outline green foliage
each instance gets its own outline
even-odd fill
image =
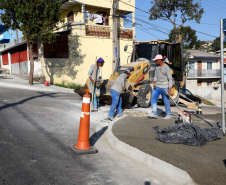
[[[201,99],[202,103],[210,106],[216,106],[216,105],[208,100],[201,97],[197,95],[195,95]]]
[[[60,83],[55,83],[54,85],[67,88],[74,89],[79,88],[82,86],[79,84],[69,83],[64,80]]]
[[[219,37],[215,39],[213,44],[211,46],[214,51],[216,51],[220,50],[220,37]],[[223,47],[226,48],[226,44],[224,41]]]
[[[192,27],[188,26],[186,27],[182,27],[171,30],[170,34],[169,35],[169,41],[172,42],[174,41],[178,34],[179,36],[179,33],[182,37],[182,43],[184,44],[184,48],[187,49],[191,49],[195,47],[195,49],[199,49],[201,46],[201,41],[199,40],[197,40],[196,31],[190,28]]]
[[[52,33],[52,30],[56,27],[55,23],[57,23],[60,19],[60,15],[59,13],[61,5],[61,0],[9,0],[11,1],[5,0],[0,0],[0,9],[5,11],[5,13],[1,13],[1,19],[5,26],[14,29],[19,29],[23,34],[29,45],[36,43],[41,40],[41,41],[50,42],[54,41],[56,34]]]
[[[38,41],[43,41],[46,43],[51,43],[55,41],[57,34],[53,33],[53,29],[56,28],[56,23],[60,21],[60,15],[61,1],[59,0],[4,0],[0,0],[0,9],[5,11],[1,15],[1,19],[5,26],[9,28],[15,29],[19,29],[22,33],[26,40],[30,51],[31,61],[29,84],[33,84],[34,61],[33,58],[33,44],[40,42]]]
[[[195,4],[195,0],[154,0],[151,2],[153,5],[149,11],[150,12],[150,16],[149,19],[151,20],[155,20],[161,18],[165,18],[169,20],[174,26],[174,29],[176,29],[176,19],[178,16],[179,14],[181,21],[180,27],[187,21],[195,20],[198,23],[200,23],[201,18],[204,11],[201,7],[200,3],[196,2]],[[201,0],[197,0],[199,1]]]

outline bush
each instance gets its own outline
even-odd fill
[[[80,84],[70,83],[65,82],[67,81],[63,81],[60,83],[55,83],[54,85],[67,88],[74,89],[79,88],[82,86]]]

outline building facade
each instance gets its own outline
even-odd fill
[[[221,94],[220,93],[220,82],[221,74],[219,56],[201,51],[197,50],[187,50],[187,51],[190,55],[190,60],[188,64],[188,69],[186,77],[186,88],[190,90],[191,92],[204,98],[219,98]]]
[[[115,63],[113,62],[114,58],[113,41],[113,0],[100,1],[98,0],[82,0],[78,1],[72,0],[63,1],[61,14],[61,18],[64,19],[64,23],[58,23],[58,28],[54,31],[60,34],[57,43],[50,45],[46,44],[42,45],[39,51],[40,56],[38,60],[42,67],[43,74],[50,83],[60,83],[64,81],[66,83],[74,83],[83,85],[88,77],[88,71],[91,65],[95,63],[96,59],[102,57],[105,61],[101,74],[104,79],[108,79],[114,69]],[[133,17],[133,21],[135,22],[135,0],[126,0],[128,4],[118,3],[117,12],[117,21],[119,45],[118,46],[118,54],[120,58],[120,65],[127,63],[132,51],[132,46],[130,52],[124,52],[124,45],[132,45],[135,38],[135,27],[127,28],[124,27],[124,20],[125,16],[130,15]]]

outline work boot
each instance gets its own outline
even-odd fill
[[[151,113],[152,114],[146,116],[148,117],[146,118],[157,119],[158,115],[156,114]]]
[[[90,111],[93,112],[97,112],[99,110],[96,108],[94,108]]]
[[[118,114],[117,117],[122,117],[124,115],[122,114]]]
[[[113,121],[115,119],[111,118],[108,117],[109,122],[110,121]]]
[[[171,115],[167,115],[162,119],[171,119],[173,117]]]

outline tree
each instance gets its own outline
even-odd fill
[[[211,45],[212,49],[216,52],[216,51],[220,50],[220,37],[219,37],[215,39],[213,44]],[[225,48],[226,48],[226,44],[224,41],[223,46]]]
[[[0,9],[5,11],[1,15],[1,19],[5,26],[14,30],[19,29],[22,33],[27,42],[30,54],[30,73],[29,84],[32,85],[33,83],[34,61],[33,50],[33,45],[41,41],[50,43],[55,41],[57,34],[52,32],[55,27],[56,29],[56,23],[60,21],[60,13],[59,13],[61,6],[62,2],[59,0],[4,0],[0,0]]]
[[[154,0],[151,2],[153,5],[149,11],[150,15],[149,19],[152,20],[156,20],[161,18],[164,19],[168,19],[173,25],[173,30],[177,31],[177,28],[181,28],[185,23],[187,21],[195,20],[198,23],[200,23],[201,18],[204,11],[200,4],[201,3],[196,2],[195,4],[195,0]],[[181,22],[177,27],[177,25],[176,21],[178,16],[180,16]]]
[[[192,27],[188,26],[186,27],[182,27],[175,29],[177,30],[172,29],[169,35],[169,40],[170,42],[174,42],[174,41],[178,34],[181,34],[182,36],[182,41],[184,45],[185,48],[188,49],[196,48],[196,49],[200,48],[199,43],[202,41],[197,40],[196,31],[190,28]]]

